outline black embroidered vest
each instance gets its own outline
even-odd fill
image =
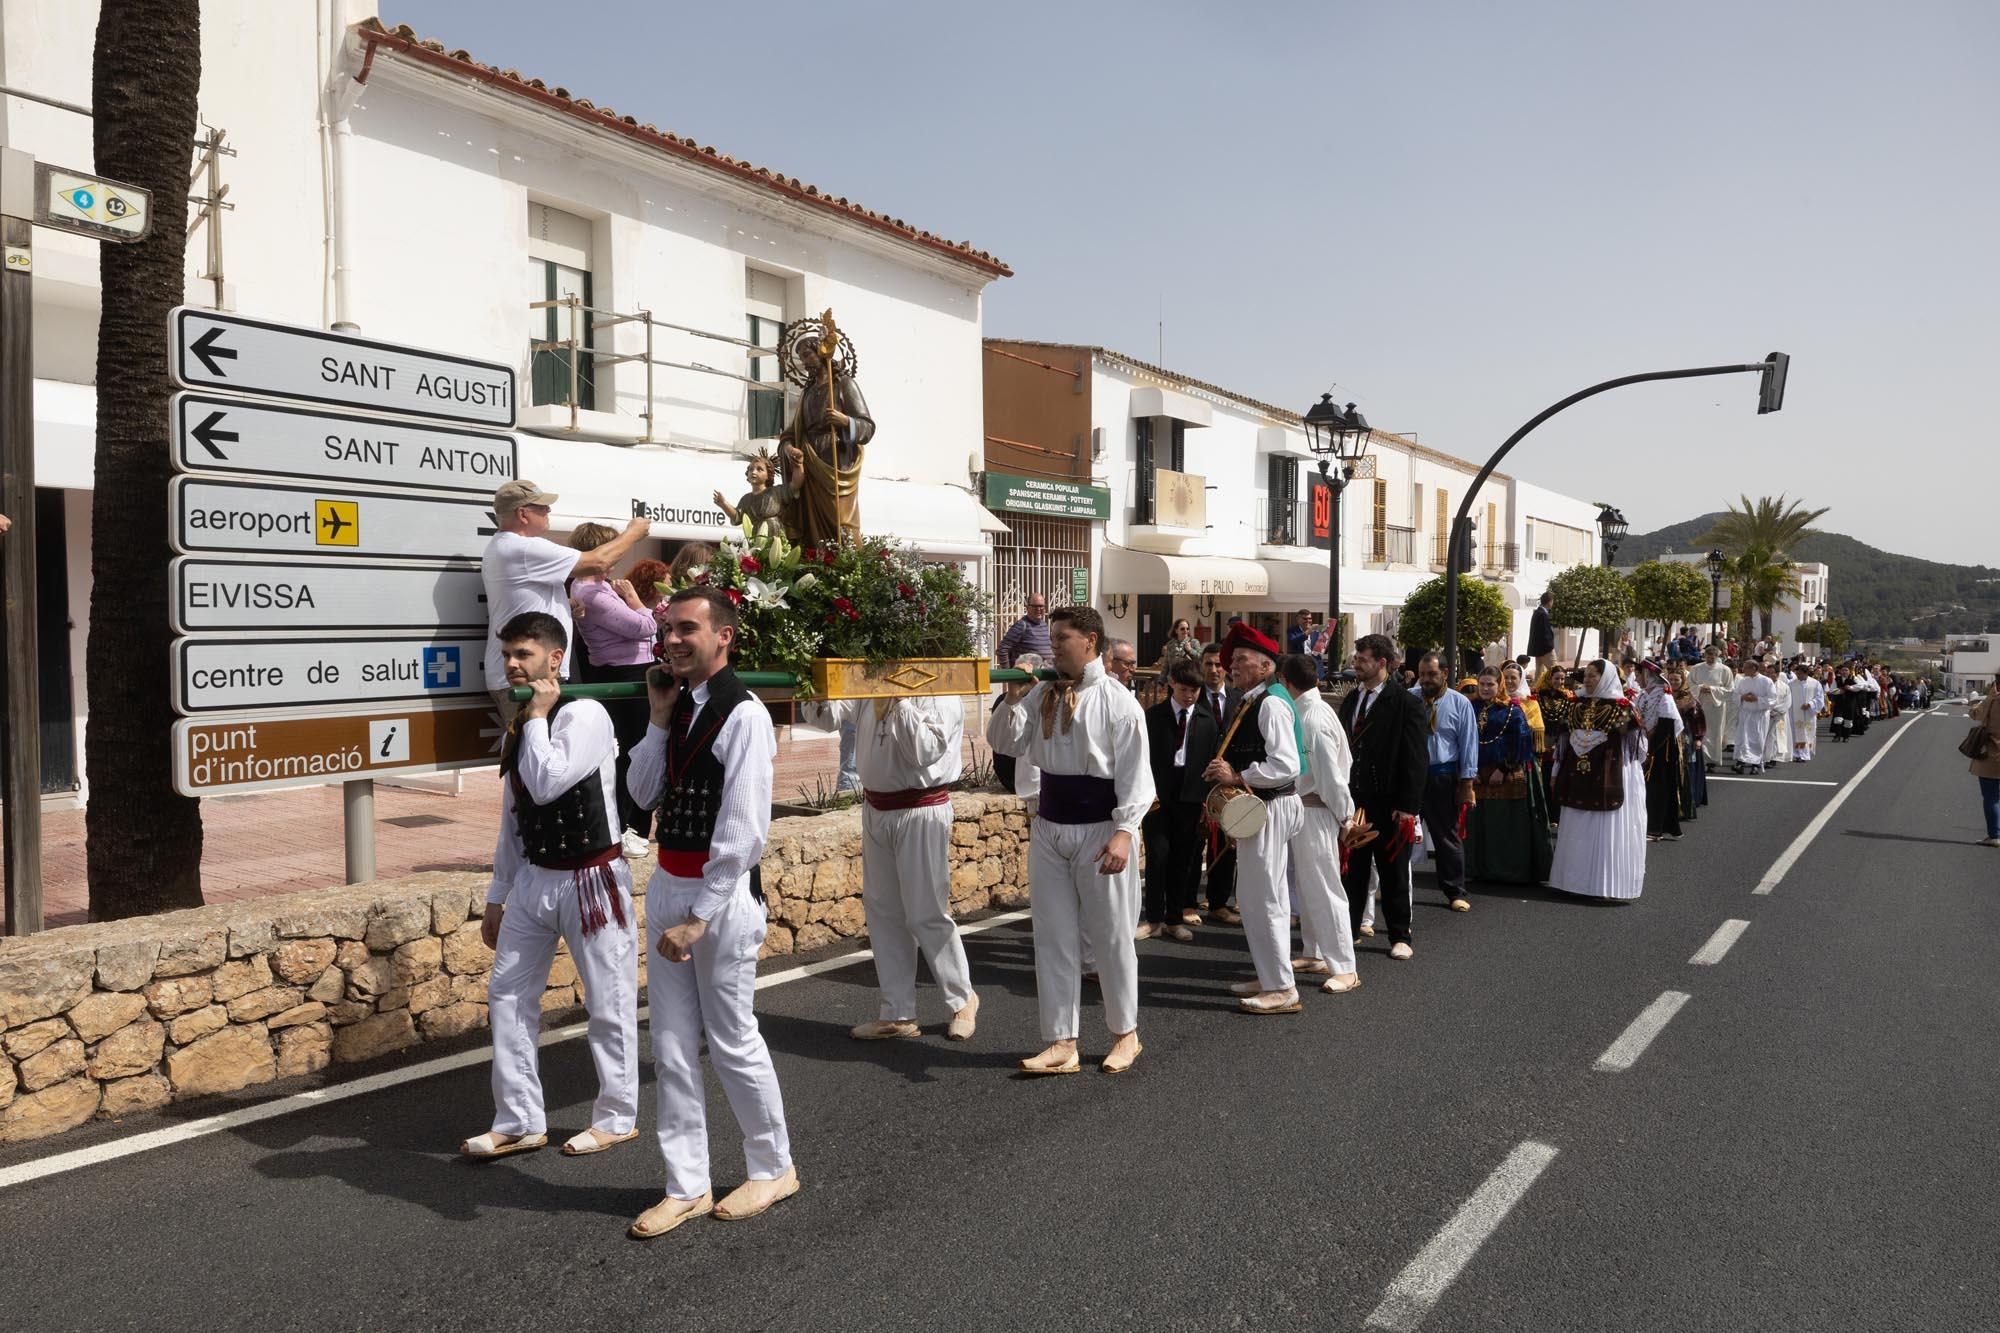
[[[732,668],[726,666],[708,681],[708,694],[685,741],[680,738],[678,717],[669,720],[666,748],[666,769],[658,807],[656,836],[662,852],[699,853],[705,855],[713,838],[723,792],[724,768],[713,747],[723,725],[738,705],[754,696],[740,682]],[[692,696],[685,684],[678,708],[690,705]]]
[[[1246,768],[1267,758],[1267,752],[1260,726],[1261,711],[1271,701],[1268,687],[1253,699],[1239,705],[1240,723],[1235,725],[1233,734],[1223,755],[1227,762],[1240,773]]]
[[[617,839],[604,799],[600,768],[594,766],[579,782],[544,806],[533,803],[518,772],[519,732],[508,735],[501,768],[512,788],[516,828],[524,858],[537,867],[567,869],[616,845]],[[552,727],[556,714],[571,701],[559,699],[548,718]]]

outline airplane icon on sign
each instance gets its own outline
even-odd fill
[[[315,506],[317,527],[314,539],[316,546],[359,546],[358,520],[358,503],[350,501],[317,500]]]

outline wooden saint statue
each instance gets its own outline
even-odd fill
[[[788,483],[796,492],[783,506],[784,527],[792,540],[810,546],[861,541],[858,497],[864,449],[874,433],[874,423],[853,376],[856,360],[852,344],[837,326],[830,308],[816,319],[804,319],[787,326],[780,339],[780,372],[800,389],[800,398],[780,437]]]
[[[719,490],[713,493],[713,500],[726,514],[731,524],[739,524],[746,516],[751,520],[753,536],[783,530],[782,511],[796,497],[796,484],[777,481],[775,460],[767,449],[760,447],[746,465],[746,481],[751,488],[732,506]]]

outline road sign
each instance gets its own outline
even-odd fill
[[[375,703],[388,700],[437,698],[483,693],[484,635],[452,638],[413,637],[354,640],[316,639],[184,638],[174,641],[173,705],[182,713],[265,707],[275,708]]]
[[[303,557],[290,560],[240,560],[184,557],[173,561],[173,627],[180,633],[228,631],[308,632],[413,630],[442,635],[486,632],[489,617],[479,568],[361,561],[330,561]]]
[[[237,552],[263,556],[285,553],[330,556],[478,559],[496,529],[490,501],[451,496],[370,490],[332,485],[271,485],[242,480],[184,476],[170,480],[171,540],[180,553]]]
[[[143,188],[39,162],[35,163],[34,223],[117,242],[137,242],[150,232],[152,220],[151,192]]]
[[[173,341],[171,368],[175,382],[186,388],[213,389],[502,427],[516,424],[513,367],[348,335],[181,306],[172,312]]]
[[[203,395],[175,394],[171,416],[175,467],[184,472],[245,474],[470,492],[488,495],[519,472],[515,438],[509,435]]]
[[[351,713],[269,712],[179,720],[173,727],[176,790],[185,796],[201,796],[317,785],[329,782],[446,771],[496,763],[505,732],[499,714],[486,700],[475,704],[406,705],[402,710]]]

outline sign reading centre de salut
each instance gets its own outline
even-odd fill
[[[1078,482],[988,472],[985,477],[985,506],[990,509],[1031,515],[1091,519],[1108,519],[1110,512],[1110,494],[1107,488]]]

